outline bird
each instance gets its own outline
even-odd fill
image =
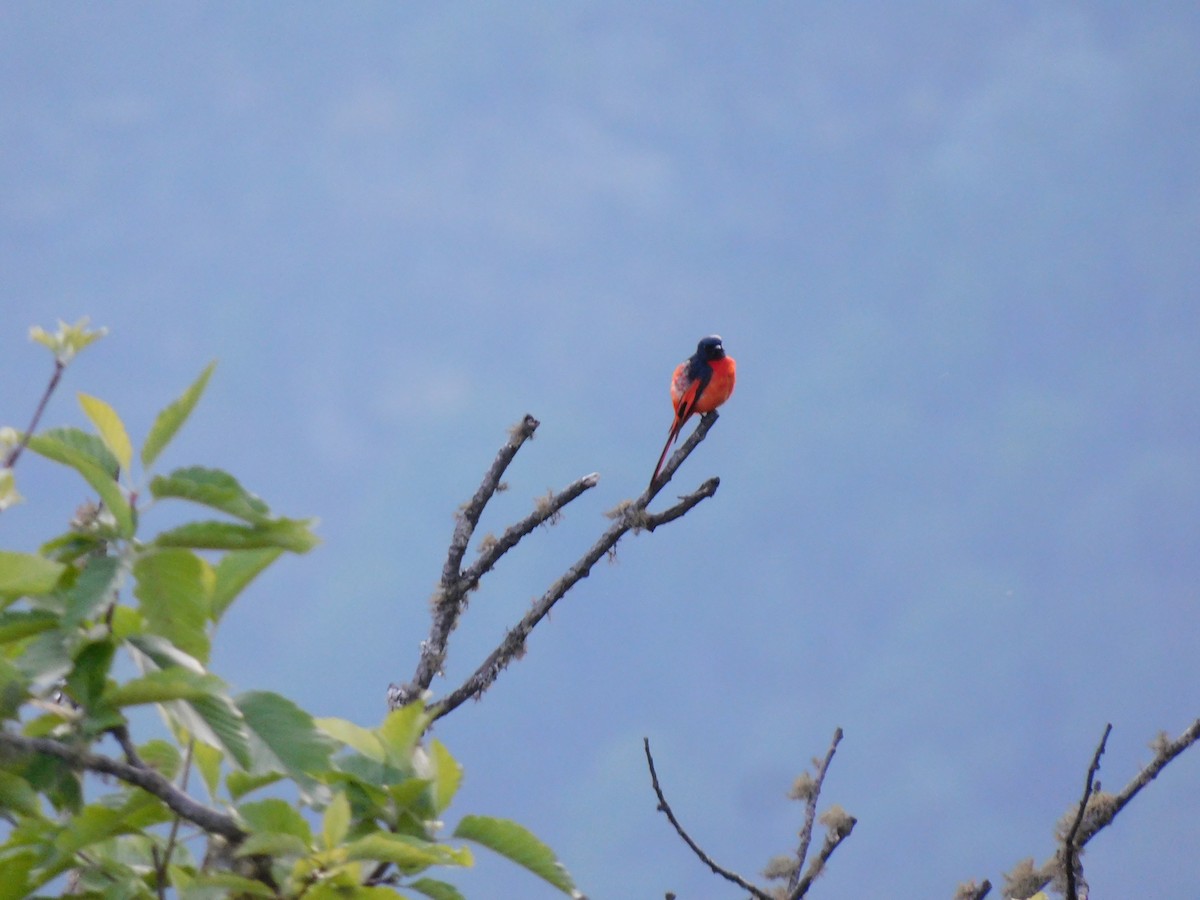
[[[727,400],[733,392],[736,379],[736,361],[726,355],[721,336],[713,334],[701,339],[693,356],[678,365],[673,372],[670,388],[674,417],[667,440],[650,482],[651,489],[657,481],[667,455],[685,422],[694,414],[705,414],[713,411]]]

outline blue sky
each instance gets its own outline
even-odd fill
[[[685,851],[654,807],[639,743],[648,735],[675,809],[715,857],[749,874],[792,846],[801,811],[782,794],[840,724],[847,732],[825,791],[860,819],[813,896],[945,896],[964,878],[998,877],[1021,857],[1050,855],[1053,823],[1075,798],[1105,721],[1115,725],[1101,779],[1112,790],[1133,776],[1159,728],[1176,734],[1196,717],[1195,607],[1200,593],[1200,304],[1200,14],[1183,4],[758,4],[176,4],[7,5],[0,10],[0,360],[0,422],[24,425],[48,366],[26,327],[87,315],[113,333],[79,360],[47,414],[47,425],[80,421],[72,392],[97,393],[119,408],[135,434],[214,357],[221,361],[203,405],[162,465],[221,465],[285,514],[319,516],[323,546],[262,579],[223,625],[216,668],[239,688],[279,689],[315,713],[376,722],[388,682],[410,677],[457,506],[469,497],[509,426],[528,411],[543,422],[481,528],[499,531],[548,489],[598,470],[602,483],[497,569],[452,643],[447,686],[455,685],[606,524],[603,512],[644,487],[668,426],[667,377],[703,334],[719,331],[739,363],[740,384],[715,430],[674,482],[683,489],[719,473],[721,491],[680,523],[627,542],[535,631],[527,658],[438,730],[469,772],[457,811],[511,815],[550,841],[592,897],[719,896],[725,889]],[[1094,844],[1085,860],[1095,896],[1186,896],[1200,877],[1195,813],[1200,761],[1183,757]],[[29,503],[0,519],[4,544],[31,547],[62,524],[84,493],[49,465],[29,458],[18,474]],[[524,874],[486,859],[461,883],[474,896],[553,896]]]

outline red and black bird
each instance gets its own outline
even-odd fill
[[[733,392],[736,379],[736,364],[734,359],[726,355],[721,337],[717,335],[710,335],[700,340],[694,355],[677,366],[673,374],[670,387],[674,416],[667,441],[650,482],[651,488],[656,483],[668,453],[685,422],[694,414],[703,414],[713,411],[727,400]]]

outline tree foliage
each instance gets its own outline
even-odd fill
[[[0,900],[23,897],[59,884],[82,896],[135,897],[291,897],[462,896],[452,883],[453,870],[473,864],[472,844],[492,849],[571,895],[579,896],[571,878],[547,846],[515,821],[481,816],[465,816],[452,836],[442,834],[442,820],[463,778],[461,768],[444,744],[424,735],[433,717],[420,699],[389,711],[375,729],[310,714],[282,695],[261,690],[235,694],[209,664],[216,625],[255,577],[287,553],[305,553],[318,544],[312,520],[279,515],[229,473],[200,465],[159,472],[155,464],[201,398],[215,366],[208,365],[180,397],[162,410],[138,448],[114,407],[84,393],[78,400],[93,430],[61,428],[35,433],[37,421],[67,362],[104,332],[88,328],[86,320],[51,334],[36,328],[32,336],[55,352],[55,370],[29,430],[5,433],[0,508],[20,501],[12,468],[27,448],[83,478],[100,500],[80,509],[66,532],[47,541],[37,553],[0,552],[0,810],[9,827],[0,851]],[[194,517],[168,529],[147,535],[142,514],[157,503],[186,505]],[[146,705],[159,710],[165,735],[135,742],[129,716]]]

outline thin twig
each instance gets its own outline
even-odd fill
[[[851,834],[858,821],[852,817],[847,817],[841,826],[828,828],[825,840],[817,856],[813,859],[804,875],[788,895],[789,900],[796,900],[805,896],[816,877],[820,875],[832,854],[840,844],[844,840]]]
[[[201,804],[180,790],[160,773],[152,769],[138,767],[47,738],[32,738],[0,731],[0,749],[29,754],[45,754],[62,760],[75,769],[92,771],[110,775],[143,789],[162,800],[170,809],[207,832],[219,835],[236,844],[245,839],[246,835],[233,818]]]
[[[476,587],[480,579],[492,569],[502,556],[518,544],[521,539],[546,522],[552,520],[564,506],[598,484],[600,475],[593,473],[578,479],[562,491],[555,494],[537,506],[526,518],[512,525],[490,546],[480,556],[472,565],[463,570],[457,588],[465,594]]]
[[[1155,757],[1118,794],[1107,798],[1107,802],[1095,806],[1088,815],[1086,810],[1082,821],[1072,826],[1073,838],[1071,842],[1077,850],[1082,849],[1102,830],[1113,822],[1120,811],[1171,762],[1200,739],[1200,719],[1196,719],[1176,740],[1165,740],[1155,745]],[[1057,871],[1057,853],[1038,870],[1038,878],[1031,886],[1034,891],[1042,889],[1052,881]],[[971,900],[982,900],[988,890],[983,890]],[[985,881],[981,887],[990,888],[990,884]],[[1094,772],[1089,768],[1089,774],[1094,780]],[[1094,765],[1098,765],[1098,755],[1094,759]],[[1098,751],[1103,752],[1104,741]],[[1105,742],[1109,735],[1106,727]],[[1073,871],[1073,865],[1068,871]]]
[[[57,386],[65,369],[65,364],[60,360],[56,358],[53,372],[38,404],[28,427],[21,437],[18,443],[8,454],[0,468],[13,468],[21,454],[34,434],[50,398]]]
[[[393,708],[404,705],[422,694],[441,670],[444,664],[448,639],[455,627],[464,607],[465,590],[462,585],[461,568],[462,560],[483,510],[499,486],[504,473],[520,448],[534,433],[540,423],[532,416],[527,414],[511,431],[507,442],[501,447],[473,497],[459,513],[444,565],[438,593],[434,603],[431,633],[422,644],[416,672],[410,684],[389,687],[389,705]]]
[[[555,605],[578,582],[589,575],[592,567],[613,550],[622,537],[628,532],[643,526],[641,499],[621,513],[591,548],[538,598],[524,617],[506,633],[501,642],[475,671],[457,688],[429,706],[435,720],[444,716],[472,697],[478,698],[493,684],[503,670],[524,651],[526,639],[539,622],[547,616]],[[716,489],[716,478],[712,480],[684,501],[689,509],[706,497],[711,497]]]
[[[159,896],[165,900],[165,890],[167,883],[167,869],[176,844],[178,832],[182,819],[177,813],[172,822],[165,847],[160,862],[156,856],[156,870]],[[186,749],[181,772],[179,788],[180,792],[186,792],[193,755],[195,738],[190,738]]]
[[[771,900],[771,896],[739,875],[719,865],[707,855],[682,827],[671,808],[660,785],[651,752],[648,738],[644,738],[644,749],[652,781],[652,785],[658,800],[658,810],[664,812],[677,833],[701,861],[717,874],[747,891],[758,900]]]
[[[1085,788],[1072,824],[1063,841],[1064,870],[1066,881],[1066,900],[1078,900],[1076,877],[1077,854],[1076,837],[1085,815],[1089,801],[1092,796],[1095,777],[1099,769],[1101,758],[1105,750],[1107,741],[1113,726],[1108,722],[1094,754],[1086,775]]]
[[[1110,824],[1117,814],[1173,760],[1200,738],[1200,719],[1198,719],[1174,741],[1166,741],[1157,747],[1155,758],[1135,776],[1113,800],[1111,806],[1106,804],[1105,808],[1083,825],[1078,840],[1078,846],[1083,847],[1103,828]]]
[[[816,809],[823,784],[834,754],[843,737],[842,728],[836,727],[827,753],[818,766],[811,791],[806,799],[805,819],[800,834],[800,839],[796,854],[797,865],[788,883],[788,896],[793,899],[803,895],[798,892],[803,880],[801,876],[811,841],[816,815]]]
[[[488,690],[505,668],[523,653],[528,636],[575,584],[589,575],[592,567],[613,550],[628,531],[650,530],[678,518],[705,499],[714,495],[720,479],[710,479],[694,492],[681,498],[681,502],[662,513],[646,514],[646,507],[668,479],[663,478],[613,516],[614,521],[595,543],[534,603],[524,617],[506,633],[500,643],[462,684],[429,707],[435,720],[448,714],[469,699],[479,697]],[[703,416],[699,425],[663,471],[671,473],[703,439],[718,417],[714,412]],[[393,685],[389,690],[389,705],[394,708],[415,699],[424,688],[416,681],[402,687]],[[563,493],[570,493],[579,485],[581,494],[590,475]],[[469,568],[458,584],[465,583],[475,570]],[[525,523],[519,523],[510,530],[522,528]]]

